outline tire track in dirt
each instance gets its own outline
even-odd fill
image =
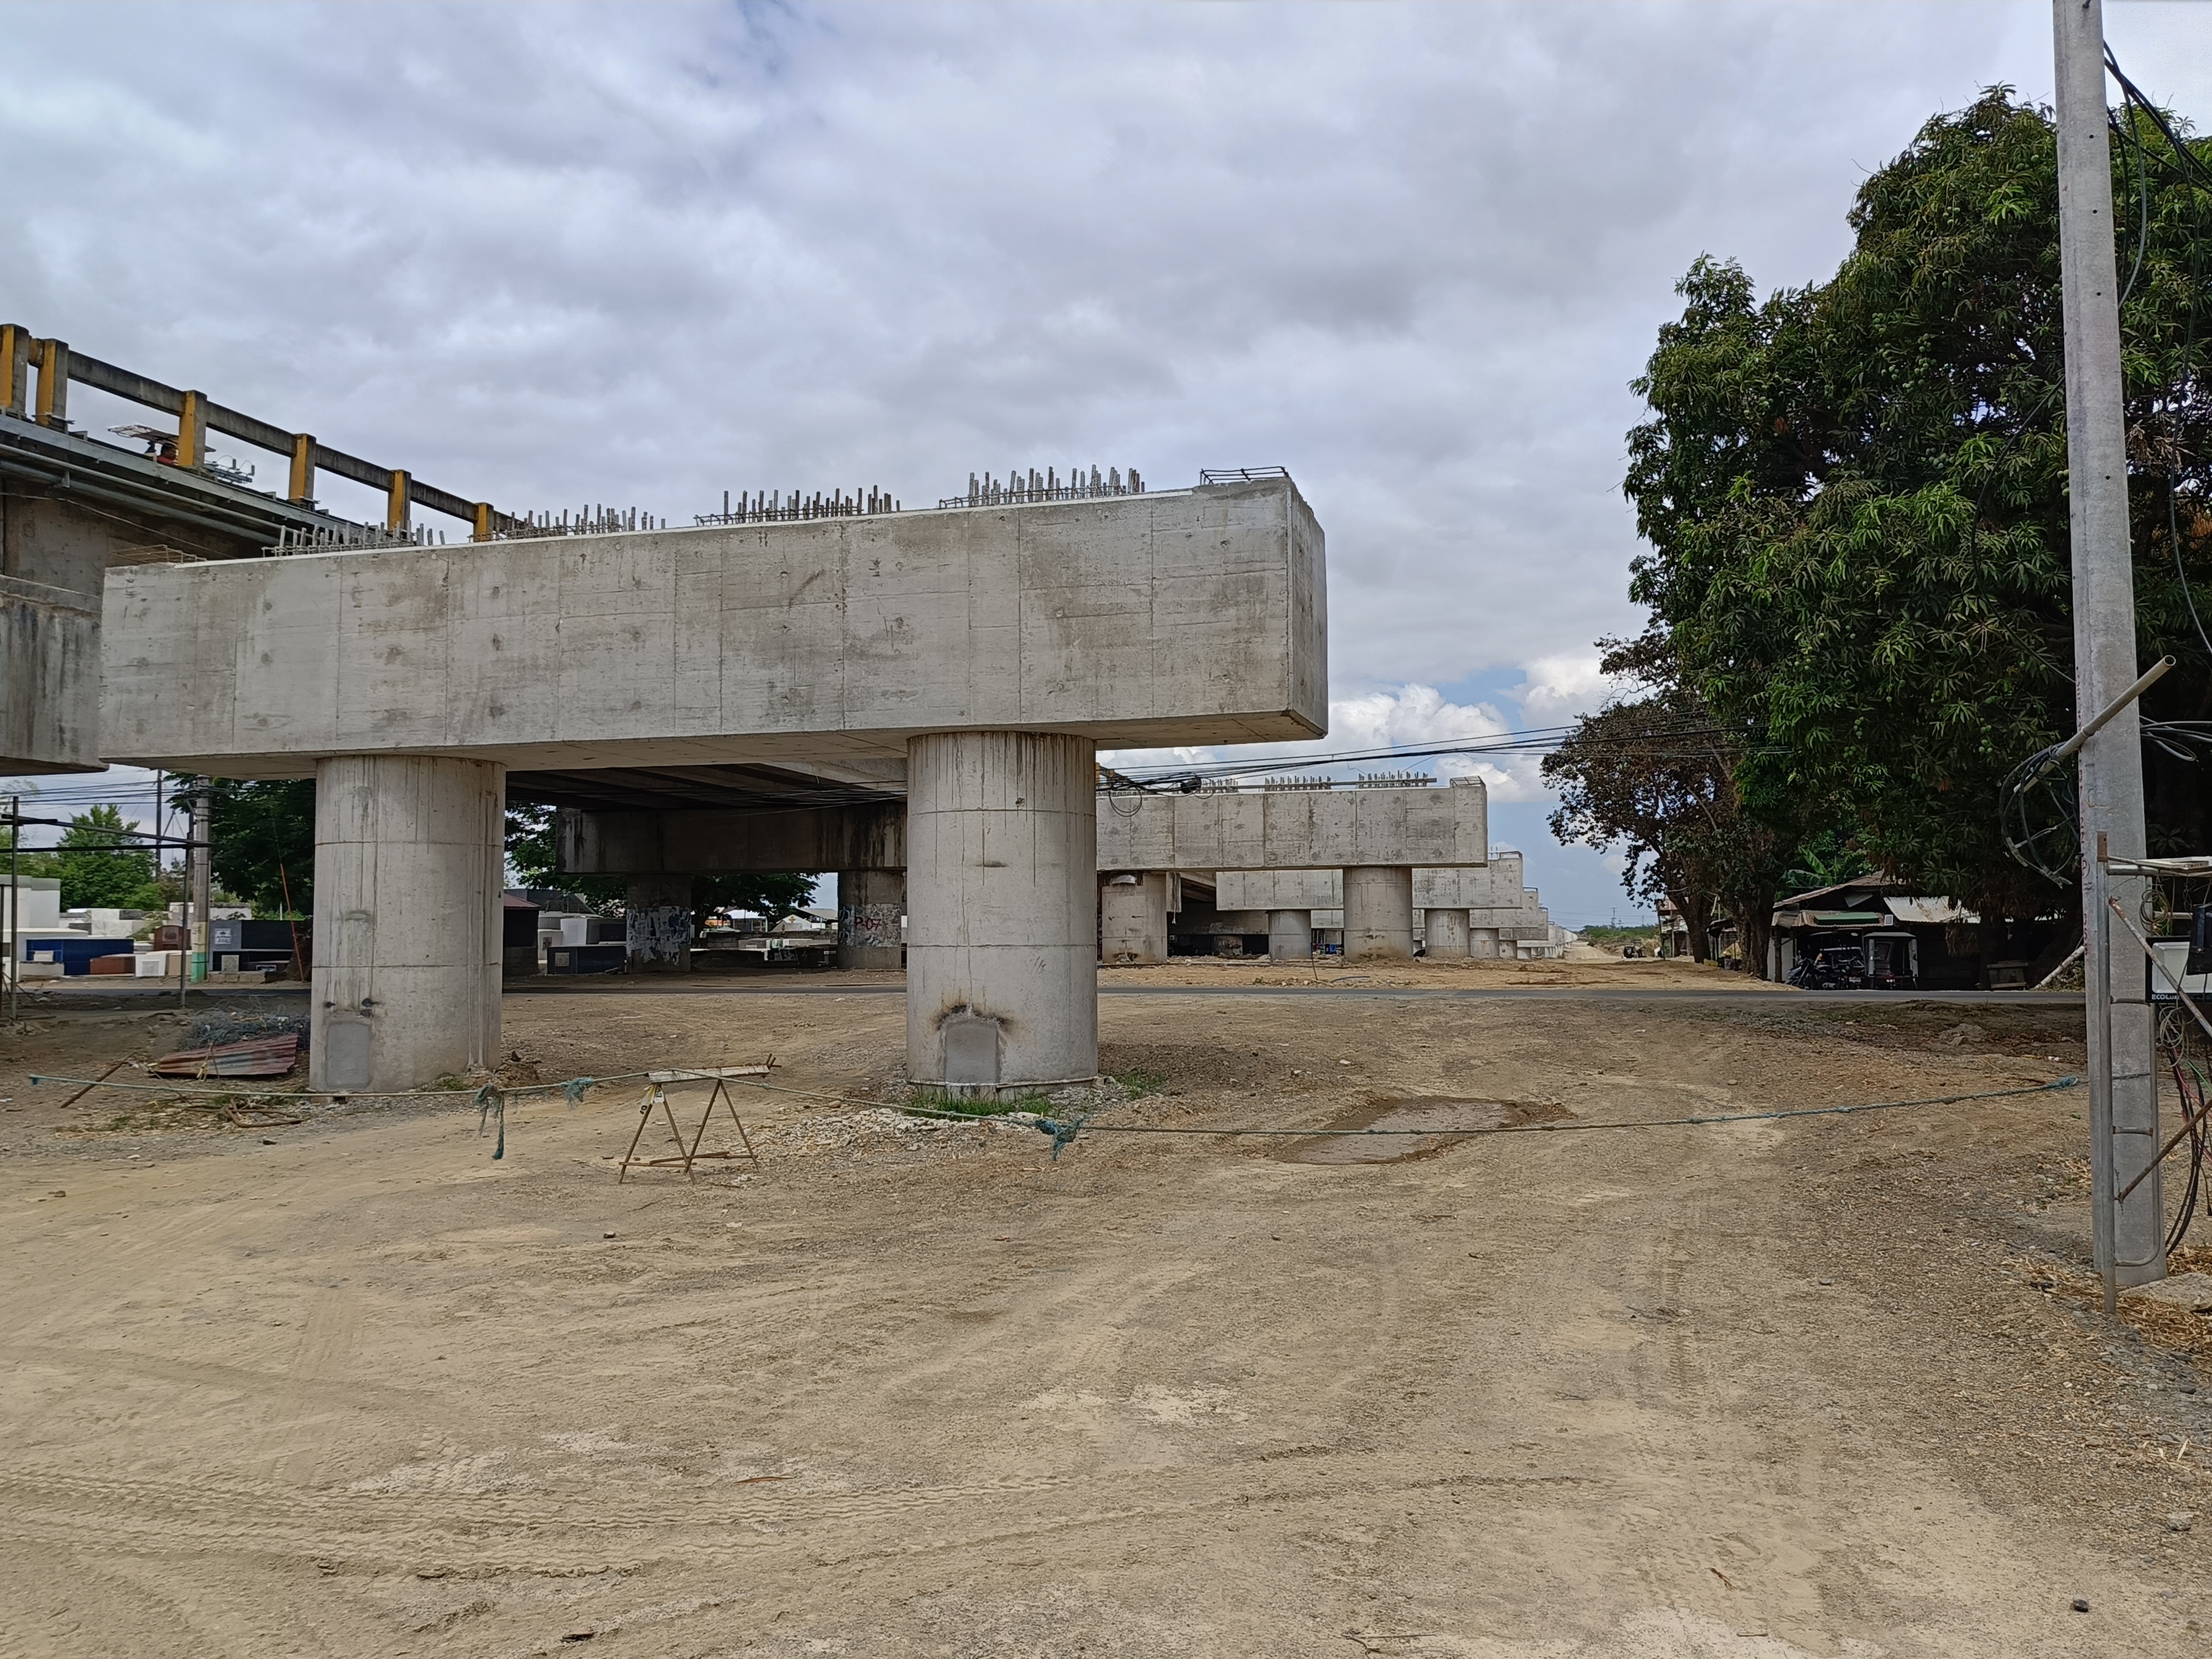
[[[0,1475],[0,1538],[49,1548],[96,1546],[131,1556],[222,1553],[326,1560],[384,1571],[422,1571],[427,1564],[465,1562],[471,1571],[568,1572],[603,1569],[615,1550],[629,1564],[735,1553],[811,1563],[962,1552],[981,1545],[1127,1522],[1425,1493],[1610,1486],[1609,1478],[1580,1471],[1443,1474],[1339,1471],[1342,1465],[1387,1466],[1417,1461],[1358,1455],[1304,1464],[1298,1481],[1208,1480],[1202,1493],[1182,1494],[1182,1470],[1012,1480],[894,1492],[764,1495],[741,1504],[671,1493],[665,1501],[611,1499],[598,1490],[456,1501],[454,1495],[301,1494],[273,1485],[102,1480],[46,1471]],[[551,1528],[593,1547],[568,1553],[518,1547]],[[1057,1497],[1084,1501],[1007,1516],[1008,1503]]]

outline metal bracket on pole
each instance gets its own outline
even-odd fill
[[[2024,790],[2060,767],[2081,750],[2097,733],[2177,665],[2177,659],[2170,654],[2162,658],[2061,745],[2052,750],[2016,787]]]

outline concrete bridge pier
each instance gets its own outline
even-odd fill
[[[856,869],[839,872],[839,968],[849,969],[900,969],[903,961],[902,921],[906,912],[906,876],[902,869]]]
[[[1312,931],[1310,909],[1271,909],[1268,913],[1269,935],[1268,956],[1273,961],[1310,961],[1312,955]]]
[[[1095,746],[1091,739],[1048,733],[988,731],[923,735],[908,739],[907,1015],[908,1073],[916,1082],[983,1096],[1091,1079],[1097,1074]]]
[[[1429,908],[1425,914],[1425,943],[1427,957],[1436,960],[1466,960],[1470,955],[1470,933],[1468,911],[1455,908]]]
[[[1469,927],[1468,953],[1475,958],[1492,959],[1500,955],[1499,930],[1494,927]]]
[[[688,874],[632,875],[627,881],[626,963],[629,972],[659,974],[690,972],[694,925],[692,902],[694,878]]]
[[[1166,962],[1169,951],[1169,904],[1170,876],[1161,872],[1119,873],[1104,877],[1100,888],[1100,959],[1112,965],[1156,965]]]
[[[1348,962],[1406,962],[1413,957],[1412,866],[1351,866],[1342,871],[1344,958]]]
[[[495,1063],[500,1050],[505,768],[498,763],[404,755],[340,755],[317,761],[316,856],[309,1087],[316,1091],[408,1091]]]

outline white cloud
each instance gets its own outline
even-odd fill
[[[1524,665],[1524,681],[1509,694],[1521,706],[1526,725],[1535,726],[1565,725],[1601,708],[1618,688],[1599,672],[1600,654],[1595,650],[1544,657]]]

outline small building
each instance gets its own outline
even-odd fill
[[[1802,967],[1810,979],[1818,963],[1823,977],[1869,988],[1915,989],[1967,989],[1983,986],[1984,967],[1978,950],[1954,953],[1952,944],[1978,926],[1978,917],[1947,899],[1915,894],[1903,884],[1869,877],[1790,896],[1778,902],[1772,915],[1766,971],[1768,979],[1790,982]]]

